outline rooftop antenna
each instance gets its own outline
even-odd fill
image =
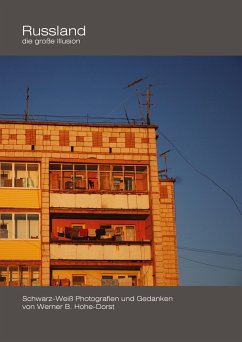
[[[159,175],[161,175],[161,177],[163,177],[168,178],[168,174],[167,159],[168,153],[172,150],[170,149],[166,151],[161,153],[160,156],[164,158],[165,168],[166,169],[162,169],[158,171]]]
[[[128,122],[129,125],[130,123],[127,111],[124,105],[123,105],[126,118]]]
[[[25,117],[25,121],[28,121],[29,115],[29,107],[28,109],[29,105],[29,87],[27,87],[26,92],[26,106]]]
[[[140,112],[141,120],[142,122],[142,115],[143,117],[141,103],[139,97],[138,89],[137,84],[141,82],[147,78],[148,77],[143,77],[145,78],[141,78],[136,80],[132,82],[127,85],[127,88],[135,86],[135,93],[137,98],[139,110]]]
[[[142,94],[142,96],[146,96],[146,103],[144,104],[146,107],[146,121],[147,125],[150,125],[151,124],[150,117],[150,108],[152,104],[151,104],[150,100],[152,95],[151,90],[152,85],[150,84],[147,85],[146,93],[144,94]]]
[[[146,76],[145,78],[141,78],[132,82],[127,85],[127,89],[128,88],[135,85],[135,84],[139,83],[147,78]]]

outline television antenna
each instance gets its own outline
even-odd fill
[[[152,95],[151,90],[152,85],[150,84],[148,84],[146,89],[146,93],[141,95],[146,97],[146,103],[142,105],[145,105],[146,107],[146,121],[147,125],[150,125],[151,122],[150,119],[151,114],[150,109],[151,105],[154,105],[152,104],[151,104],[150,100]]]
[[[29,115],[29,87],[27,87],[26,92],[26,104],[25,117],[25,121],[28,121]]]
[[[168,171],[167,160],[168,154],[171,150],[172,152],[172,149],[168,149],[170,150],[167,150],[161,153],[159,156],[163,158],[165,166],[165,168],[164,169],[160,169],[158,172],[159,176],[163,177],[168,178]]]
[[[130,123],[130,122],[127,111],[125,106],[123,105],[126,118],[128,122],[129,125]]]
[[[146,77],[142,78],[140,78],[129,83],[126,88],[134,87],[135,94],[137,99],[138,105],[139,110],[140,118],[142,122],[145,121],[143,116],[142,109],[142,105],[140,99],[140,95],[138,91],[138,87],[137,84],[138,84],[148,78]]]

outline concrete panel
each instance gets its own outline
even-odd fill
[[[151,247],[148,245],[101,245],[79,244],[81,245],[73,244],[51,244],[50,249],[50,259],[75,260],[151,260]]]
[[[149,209],[149,199],[148,195],[126,194],[76,194],[50,193],[50,207],[59,208],[74,208],[107,209]]]

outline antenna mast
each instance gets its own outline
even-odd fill
[[[143,121],[142,117],[142,113],[141,106],[142,105],[140,101],[139,96],[137,84],[141,82],[147,78],[148,77],[143,77],[145,78],[141,78],[136,80],[132,82],[127,85],[127,88],[135,86],[135,93],[137,98],[138,104],[138,105],[140,112],[141,120]]]
[[[142,95],[145,96],[146,96],[146,104],[145,102],[146,110],[146,121],[147,125],[150,125],[151,121],[150,123],[150,109],[151,105],[152,105],[150,101],[151,99],[152,94],[151,91],[151,86],[153,85],[149,84],[148,85],[146,91],[146,93]]]
[[[162,169],[158,171],[159,175],[162,177],[168,178],[168,174],[167,159],[168,153],[172,150],[168,150],[164,152],[160,154],[161,155],[159,156],[164,158],[165,168],[166,169]]]
[[[29,105],[29,87],[27,87],[26,92],[26,106],[25,117],[25,121],[28,121],[29,113],[29,107],[28,109]]]
[[[123,106],[124,108],[125,115],[128,122],[129,125],[130,123],[127,111],[125,107],[126,106]]]

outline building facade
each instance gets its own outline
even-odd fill
[[[156,140],[156,126],[151,125],[97,124],[84,124],[0,121],[0,286],[7,286],[153,286],[178,286],[178,278],[174,194],[174,179],[158,179]]]

